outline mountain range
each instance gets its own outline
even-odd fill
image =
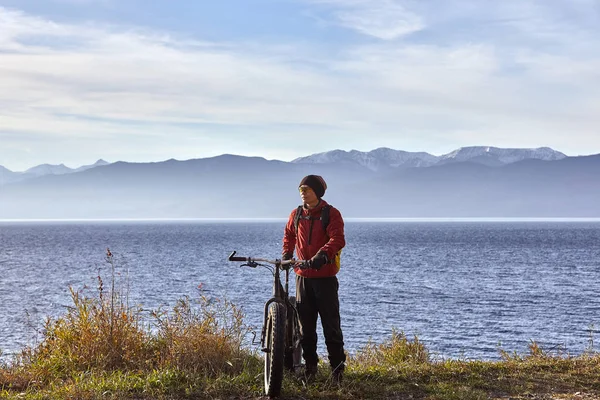
[[[30,168],[23,172],[14,172],[0,165],[0,184],[3,184],[21,181],[48,175],[60,175],[80,172],[100,166],[108,165],[109,163],[101,159],[90,165],[85,165],[74,169],[67,167],[63,164],[55,165],[47,164],[43,164]]]
[[[600,217],[600,155],[570,157],[549,148],[527,149],[507,149],[479,146],[462,148],[441,156],[382,148],[367,152],[337,150],[307,156],[288,162],[230,155],[184,161],[170,160],[152,163],[105,162],[101,160],[94,165],[73,169],[62,166],[39,166],[19,174],[0,167],[0,219],[97,218],[284,218],[298,203],[297,183],[307,174],[321,174],[330,186],[324,198],[342,211],[344,217]]]
[[[425,152],[409,152],[387,148],[379,148],[368,152],[335,150],[311,155],[290,161],[296,163],[310,164],[343,163],[357,164],[375,171],[383,169],[415,167],[427,167],[439,164],[468,161],[491,166],[499,166],[527,159],[558,160],[566,157],[566,155],[547,147],[543,147],[535,149],[505,149],[494,147],[478,146],[460,148],[450,153],[438,157]],[[83,171],[94,167],[108,165],[109,163],[101,159],[95,163],[72,169],[62,164],[56,165],[44,164],[33,167],[23,172],[13,172],[0,165],[0,182],[6,183],[15,182],[46,175],[59,175]]]

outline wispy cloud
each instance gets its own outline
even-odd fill
[[[359,32],[363,34],[386,40],[392,40],[418,31],[424,28],[424,21],[420,16],[412,12],[399,1],[393,0],[308,0],[312,3],[332,7],[333,9],[332,14],[336,23],[342,26]]]
[[[424,28],[424,21],[420,16],[412,12],[399,1],[395,0],[308,0],[309,3],[318,5],[330,10],[333,19],[332,22],[340,26],[374,37],[385,40],[391,40],[419,31]]]
[[[184,40],[160,32],[134,31],[102,26],[58,24],[19,12],[0,8],[0,58],[0,137],[6,132],[20,132],[30,137],[44,135],[56,138],[55,147],[59,150],[68,136],[70,142],[86,142],[103,135],[103,144],[107,138],[119,136],[121,146],[103,150],[130,152],[133,145],[142,160],[171,149],[182,157],[198,157],[198,151],[208,154],[225,152],[224,143],[228,143],[230,152],[243,152],[253,148],[259,154],[261,145],[248,138],[248,133],[263,133],[268,125],[288,126],[292,132],[295,126],[327,125],[341,118],[340,110],[330,110],[326,105],[330,99],[339,95],[327,78],[309,68],[293,65],[289,59],[300,57],[296,50],[277,46],[269,47],[251,43],[223,44]],[[211,146],[214,135],[226,127],[230,139],[222,139],[221,146]],[[135,146],[134,141],[143,140],[148,146]],[[129,158],[126,154],[114,154],[115,158]],[[60,158],[64,151],[56,150],[56,159]]]

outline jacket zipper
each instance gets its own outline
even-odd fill
[[[313,221],[314,221],[310,215],[309,214],[310,220],[309,231],[308,242],[308,246],[310,246],[311,242],[313,226]]]

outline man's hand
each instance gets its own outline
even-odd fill
[[[322,252],[318,252],[311,260],[307,261],[306,266],[307,268],[311,268],[316,270],[320,270],[327,262],[327,257],[326,253]]]

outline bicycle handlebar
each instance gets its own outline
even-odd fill
[[[244,257],[235,257],[236,251],[233,251],[228,258],[229,261],[239,261],[244,262],[248,261],[248,259]]]
[[[292,259],[288,260],[271,260],[262,258],[244,257],[235,257],[236,251],[233,251],[228,258],[229,261],[249,262],[250,263],[264,262],[269,263],[275,265],[278,263],[281,265],[286,265],[290,264],[303,263],[303,260],[296,260]]]

